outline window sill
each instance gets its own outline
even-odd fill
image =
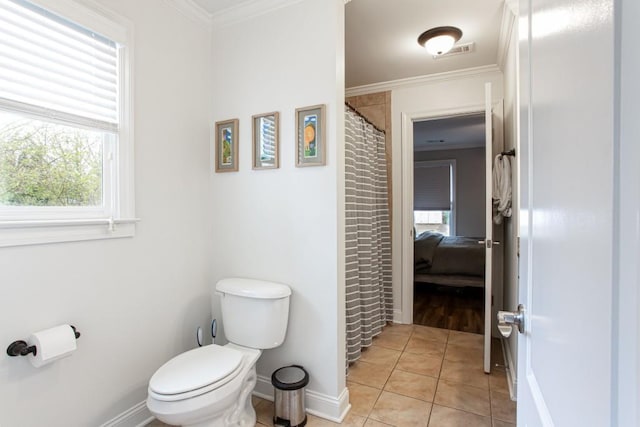
[[[132,237],[135,235],[135,226],[139,219],[122,219],[118,220],[104,219],[83,219],[81,220],[45,220],[23,221],[0,221],[0,247],[6,247],[57,243],[92,240]]]

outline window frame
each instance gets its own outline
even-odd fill
[[[118,120],[117,143],[104,143],[103,164],[110,182],[103,181],[104,186],[113,186],[112,191],[102,193],[111,199],[104,202],[110,206],[111,215],[98,215],[90,208],[73,209],[73,207],[45,207],[47,209],[23,207],[7,207],[6,211],[15,211],[8,219],[0,220],[0,247],[130,237],[135,235],[135,225],[139,220],[135,217],[133,156],[134,152],[133,127],[133,26],[130,21],[95,3],[81,3],[71,0],[28,0],[33,3],[110,39],[118,44],[119,67]]]

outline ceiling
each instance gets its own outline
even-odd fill
[[[345,35],[346,87],[351,88],[359,86],[475,67],[497,64],[498,49],[504,0],[353,0],[345,5]],[[417,43],[418,36],[424,31],[437,26],[456,26],[462,30],[463,35],[458,44],[474,42],[474,52],[435,59]]]
[[[196,3],[212,15],[222,11],[230,8],[241,3],[247,3],[251,0],[194,0],[195,4]]]
[[[483,112],[474,114],[458,116],[440,119],[414,122],[414,151],[427,151],[449,149],[476,148],[485,146],[485,116]]]
[[[360,86],[469,68],[497,64],[498,48],[504,0],[349,0],[345,5],[345,47],[346,89]],[[474,43],[474,50],[469,53],[435,59],[424,51],[417,41],[418,36],[426,30],[438,26],[456,26],[464,32],[459,44]],[[212,16],[256,1],[256,0],[193,0]]]

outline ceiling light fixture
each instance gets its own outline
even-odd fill
[[[418,43],[426,49],[431,54],[436,56],[447,53],[462,36],[462,32],[459,28],[450,26],[444,26],[442,27],[437,27],[427,30],[418,37]]]

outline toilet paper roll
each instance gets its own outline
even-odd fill
[[[31,334],[27,340],[28,346],[35,345],[37,350],[35,356],[31,353],[28,358],[35,367],[39,367],[68,356],[77,348],[75,335],[73,330],[70,325],[65,324]]]

